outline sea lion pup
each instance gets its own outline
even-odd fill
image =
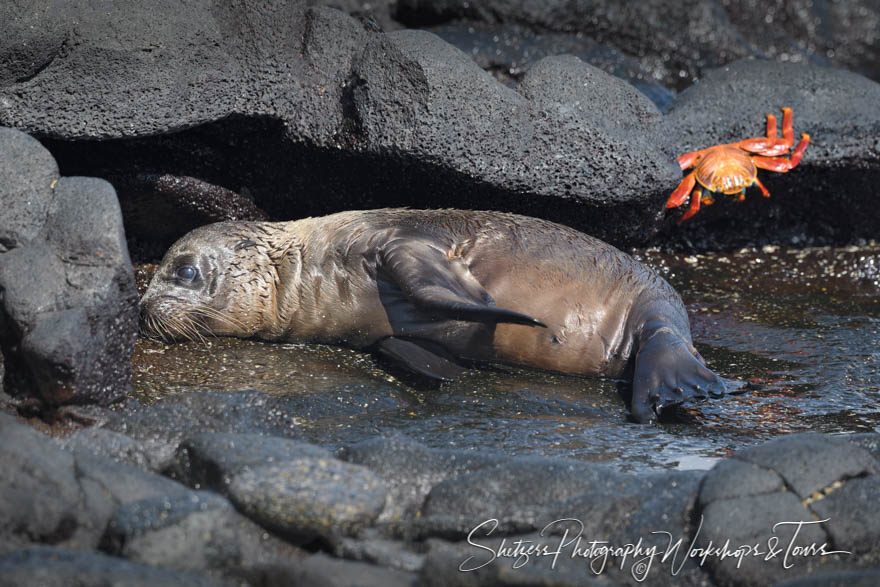
[[[332,343],[377,351],[420,375],[449,380],[462,371],[462,361],[494,361],[580,375],[634,378],[630,412],[638,422],[650,422],[665,408],[687,401],[725,394],[724,381],[707,368],[692,343],[686,310],[674,289],[656,273],[610,245],[572,229],[545,220],[504,213],[480,211],[387,209],[347,212],[289,222],[223,222],[198,228],[179,240],[169,249],[141,302],[141,329],[145,334],[170,339],[198,339],[205,335],[253,337],[271,341]]]

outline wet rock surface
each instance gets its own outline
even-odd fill
[[[880,465],[862,445],[876,445],[877,435],[863,435],[854,442],[819,434],[792,435],[742,450],[709,470],[627,474],[602,464],[555,458],[511,457],[485,452],[430,448],[397,435],[344,446],[335,457],[324,447],[276,436],[207,432],[184,438],[164,472],[198,488],[190,489],[173,481],[89,452],[83,440],[58,442],[5,415],[0,422],[2,461],[9,470],[0,489],[3,504],[3,566],[15,577],[41,577],[33,560],[52,559],[40,573],[80,570],[105,578],[120,573],[201,572],[214,581],[269,585],[308,578],[339,584],[456,584],[460,585],[544,583],[564,585],[588,582],[666,584],[671,576],[688,584],[746,585],[875,566],[880,533],[861,505],[877,498]],[[776,547],[784,549],[768,559],[742,552]],[[294,542],[331,553],[309,555]],[[723,557],[717,549],[727,540],[733,553]],[[52,544],[57,550],[33,550],[33,545]],[[132,460],[127,451],[116,451],[117,458]],[[124,446],[120,433],[113,433],[114,444]],[[138,424],[132,419],[129,432],[136,435]]]
[[[342,460],[364,466],[385,479],[389,493],[388,505],[379,520],[384,522],[395,521],[420,515],[422,505],[431,488],[444,480],[483,469],[496,467],[509,460],[503,456],[462,450],[446,450],[430,449],[403,436],[375,438],[343,447],[339,455]]]
[[[200,571],[207,570],[213,574],[270,563],[305,558],[306,553],[270,534],[266,530],[236,511],[228,500],[215,493],[196,491],[170,497],[155,497],[127,503],[117,508],[108,522],[100,547],[107,552],[136,563],[173,569]]]
[[[95,586],[114,584],[149,587],[158,584],[172,586],[219,587],[233,584],[214,581],[199,574],[180,572],[130,562],[119,558],[98,553],[81,552],[54,547],[32,547],[0,557],[0,585],[12,587],[23,585],[44,585],[48,587],[72,585]]]
[[[4,203],[0,218],[0,345],[4,358],[4,387],[8,393],[36,403],[51,406],[74,403],[110,403],[126,394],[131,372],[129,363],[136,335],[137,297],[117,200],[111,185],[101,179],[59,176],[53,157],[34,139],[16,130],[0,128],[0,197]]]

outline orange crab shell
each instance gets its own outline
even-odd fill
[[[748,153],[736,147],[729,145],[720,145],[709,149],[695,161],[695,178],[697,182],[711,192],[721,192],[727,195],[738,194],[748,187],[755,183],[757,176],[757,169]]]

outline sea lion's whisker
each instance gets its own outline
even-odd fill
[[[229,326],[235,329],[243,330],[246,328],[243,322],[230,315],[221,312],[209,306],[198,306],[192,310],[196,314],[206,318],[212,318]]]
[[[204,327],[204,325],[198,322],[190,316],[188,315],[179,321],[186,334],[184,336],[191,340],[197,340],[203,343],[207,343],[207,341],[200,331],[200,326]]]
[[[145,325],[146,335],[152,338],[160,340],[165,343],[169,342],[169,334],[166,322],[161,316],[151,314],[147,316]]]
[[[181,339],[188,340],[192,338],[190,331],[191,327],[184,321],[184,318],[176,316],[163,316],[162,318],[166,332],[169,334],[172,340],[177,339]]]

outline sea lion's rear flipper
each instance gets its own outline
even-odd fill
[[[679,404],[708,399],[709,395],[719,397],[727,393],[724,380],[707,368],[691,345],[668,327],[659,327],[641,342],[636,356],[631,405],[632,416],[640,423],[652,423],[664,409]]]
[[[533,317],[510,310],[496,307],[493,298],[472,274],[461,260],[453,258],[434,244],[426,240],[398,238],[390,241],[383,247],[379,255],[380,270],[386,274],[418,309],[430,315],[434,320],[449,319],[482,322],[501,322],[546,327],[543,323]]]
[[[389,337],[379,342],[377,346],[378,352],[416,374],[443,381],[452,380],[466,369],[449,360],[438,355],[411,341],[393,337]]]

